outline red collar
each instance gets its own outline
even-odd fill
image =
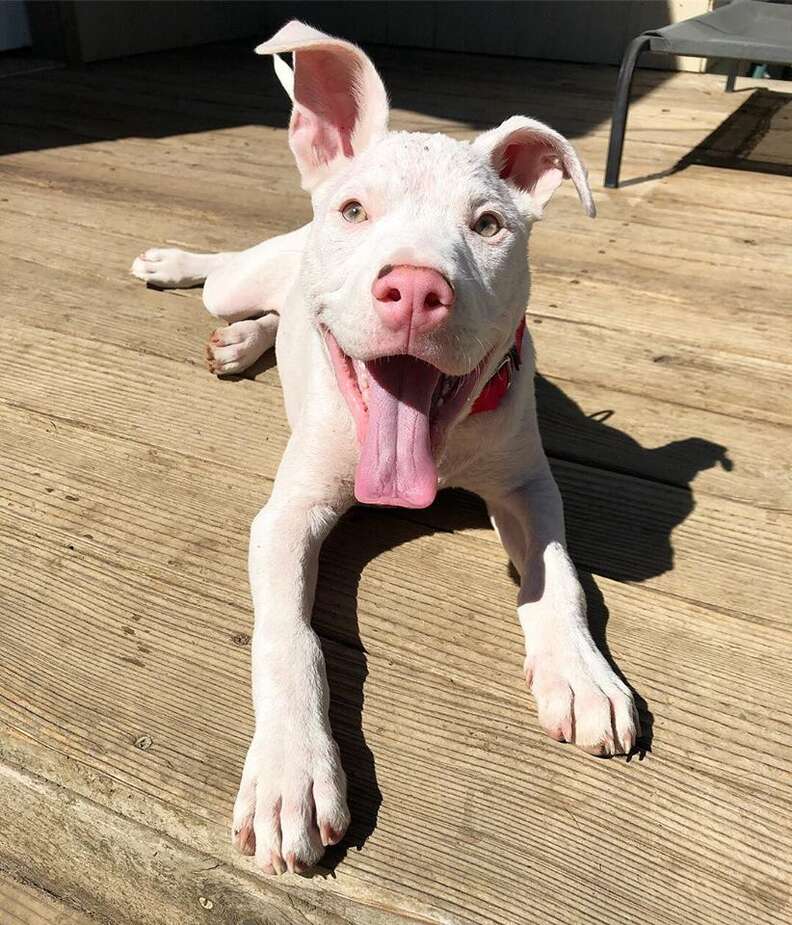
[[[497,370],[484,387],[471,408],[470,414],[496,410],[509,389],[514,375],[520,366],[521,348],[526,325],[524,317],[516,330],[514,343],[502,360]]]

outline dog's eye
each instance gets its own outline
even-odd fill
[[[494,214],[490,212],[485,212],[476,220],[472,227],[472,230],[483,237],[493,237],[501,230],[502,225],[498,217]]]
[[[368,215],[360,202],[353,200],[345,204],[341,210],[341,214],[346,221],[352,223],[360,223],[368,220]]]

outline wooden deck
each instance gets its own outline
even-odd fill
[[[601,217],[587,221],[570,190],[561,191],[532,241],[535,290],[528,317],[540,358],[539,395],[544,436],[567,506],[571,547],[585,581],[594,628],[642,700],[652,743],[643,760],[599,761],[543,737],[521,675],[521,644],[506,558],[473,498],[444,496],[429,513],[355,510],[326,544],[316,616],[329,663],[335,727],[349,776],[353,827],[321,877],[266,879],[229,847],[228,821],[252,722],[248,685],[251,614],[245,572],[247,526],[268,493],[287,435],[276,369],[269,363],[237,381],[215,381],[202,367],[202,343],[213,326],[197,292],[148,291],[126,271],[142,246],[167,242],[207,250],[240,248],[304,222],[310,214],[285,142],[286,105],[266,63],[235,44],[0,79],[0,306],[4,361],[0,367],[0,875],[0,920],[14,922],[194,923],[608,923],[777,923],[790,917],[792,686],[790,681],[792,366],[792,180],[787,176],[703,166],[668,172],[753,96],[749,89],[724,95],[720,77],[643,72],[637,80],[622,177],[644,180],[607,193],[600,187],[615,69],[373,49],[393,97],[395,127],[470,134],[516,111],[544,118],[573,138],[590,166]],[[791,163],[787,108],[776,104],[760,160]],[[776,102],[788,85],[762,82]],[[56,918],[53,902],[78,910]]]

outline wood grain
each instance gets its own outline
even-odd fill
[[[90,925],[97,920],[90,918],[41,890],[13,879],[0,871],[0,908],[2,912],[4,925]]]
[[[47,895],[114,925],[419,922],[512,925],[533,922],[671,925],[782,922],[789,913],[792,793],[789,591],[790,503],[789,224],[792,200],[786,178],[698,167],[618,191],[598,192],[600,220],[585,220],[571,191],[562,190],[531,241],[535,285],[528,318],[540,356],[539,403],[544,438],[564,495],[571,547],[587,592],[592,628],[639,695],[653,745],[642,761],[598,761],[544,739],[521,675],[521,645],[507,560],[475,498],[448,492],[427,512],[352,510],[323,549],[315,622],[328,659],[333,722],[349,777],[354,828],[319,876],[268,880],[230,849],[227,824],[252,720],[248,690],[250,617],[244,549],[250,519],[267,498],[287,434],[276,368],[236,381],[215,381],[200,366],[201,345],[214,323],[201,309],[199,290],[167,294],[144,289],[126,271],[142,246],[170,241],[197,249],[241,247],[305,221],[309,213],[285,147],[285,108],[264,69],[232,44],[0,81],[12,152],[0,160],[0,342],[0,819],[0,897],[14,924],[53,920]],[[397,107],[395,125],[473,135],[477,125],[517,109],[543,116],[573,134],[597,179],[603,161],[614,71],[524,62],[378,49]],[[667,170],[741,104],[712,77],[639,73],[625,167],[634,174]]]

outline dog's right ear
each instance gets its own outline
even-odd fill
[[[275,55],[275,71],[292,99],[293,108],[289,129],[289,143],[301,175],[303,188],[310,191],[375,140],[387,132],[388,102],[383,84],[371,61],[361,49],[351,43],[327,35],[294,19],[268,40],[255,49],[257,53]],[[294,71],[278,56],[286,52],[293,52]]]

